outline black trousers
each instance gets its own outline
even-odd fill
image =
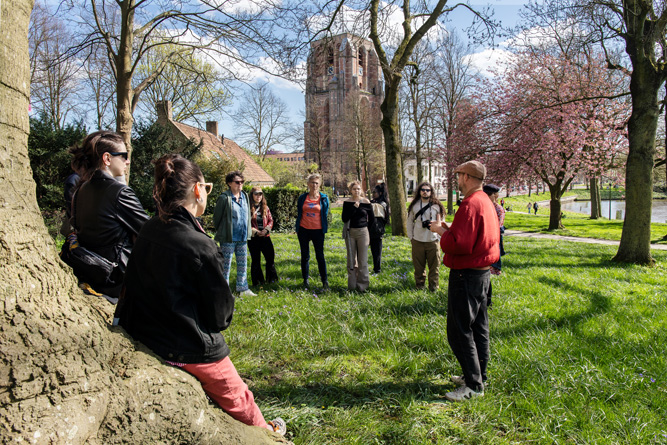
[[[489,335],[487,305],[487,295],[490,289],[490,270],[461,269],[463,270],[450,270],[448,289],[447,334],[449,344],[462,369],[467,386],[476,391],[483,391],[489,357]]]
[[[310,250],[309,243],[312,241],[318,266],[319,273],[323,284],[328,283],[326,262],[324,255],[324,245],[325,233],[320,229],[318,230],[306,229],[300,226],[297,234],[300,246],[301,256],[301,264],[302,278],[306,281],[309,277],[309,270]]]
[[[382,248],[383,242],[382,237],[376,238],[370,237],[370,246],[372,255],[373,263],[373,271],[378,274],[381,270]]]
[[[251,257],[251,279],[254,286],[260,285],[266,282],[272,283],[278,281],[278,276],[275,267],[275,253],[273,244],[271,239],[268,235],[263,237],[257,236],[253,236],[248,242],[248,247]],[[266,280],[262,271],[261,262],[261,255],[264,255],[266,262]]]

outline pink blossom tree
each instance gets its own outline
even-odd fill
[[[487,84],[482,92],[490,112],[485,122],[486,134],[493,134],[488,140],[492,147],[487,150],[488,163],[494,166],[493,171],[516,176],[525,166],[524,173],[534,173],[550,190],[550,213],[549,230],[562,228],[561,213],[561,197],[578,174],[598,174],[605,170],[619,154],[627,150],[625,127],[629,114],[629,107],[622,100],[608,100],[611,92],[617,91],[619,86],[601,60],[587,54],[573,56],[554,55],[536,51],[524,51],[519,53],[508,63],[504,72]]]

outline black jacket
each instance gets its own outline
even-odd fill
[[[234,298],[224,277],[222,256],[215,242],[204,233],[192,215],[181,207],[167,224],[155,217],[144,225],[134,246],[125,277],[124,291],[115,314],[120,323],[134,339],[142,342],[165,360],[183,363],[210,363],[226,357],[230,351],[220,331],[226,329],[231,324],[234,308]]]
[[[132,189],[124,184],[120,183],[102,170],[97,170],[93,175],[90,180],[81,185],[75,193],[72,204],[72,225],[76,229],[79,244],[84,247],[119,265],[112,275],[110,283],[90,283],[96,289],[113,296],[118,295],[134,239],[143,225],[149,218]],[[86,277],[80,277],[84,282]]]

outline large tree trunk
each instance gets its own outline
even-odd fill
[[[590,219],[599,219],[601,216],[601,204],[600,189],[598,184],[597,175],[592,175],[589,180],[590,195],[591,203],[591,212]]]
[[[626,213],[619,248],[614,261],[644,264],[653,264],[650,250],[653,173],[653,160],[658,119],[659,119],[658,92],[662,82],[661,77],[655,70],[647,56],[639,55],[645,49],[632,46],[632,41],[628,41],[627,50],[633,63],[633,71],[631,77],[630,88],[632,100],[632,113],[628,123],[629,152],[626,164]]]
[[[387,177],[390,199],[392,203],[392,236],[407,236],[407,231],[406,223],[407,219],[406,205],[405,207],[406,198],[404,190],[404,182],[401,161],[402,144],[400,140],[398,120],[398,92],[401,75],[394,75],[391,81],[387,80],[385,90],[385,97],[381,107],[383,117],[381,121],[385,144]]]
[[[564,187],[562,179],[557,179],[553,185],[549,182],[548,186],[550,191],[549,225],[548,230],[552,230],[563,229],[562,218],[562,208],[561,201],[562,195],[566,189],[566,184]]]
[[[197,380],[179,369],[167,366],[143,347],[135,345],[121,329],[109,327],[113,307],[104,300],[82,295],[70,270],[58,259],[55,244],[47,232],[38,207],[27,153],[29,84],[27,29],[33,0],[15,0],[0,3],[0,156],[0,219],[3,228],[0,232],[0,383],[0,435],[2,443],[227,443],[238,444],[273,443],[279,439],[264,429],[246,426],[233,420],[220,409],[209,404]]]

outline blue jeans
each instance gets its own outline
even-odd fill
[[[448,342],[462,369],[467,386],[476,391],[483,390],[489,356],[489,335],[487,305],[487,298],[490,288],[490,270],[460,269],[462,270],[450,270],[448,289],[447,331]]]
[[[232,259],[232,255],[236,256],[237,273],[236,280],[236,292],[242,292],[248,289],[249,287],[247,280],[247,241],[238,241],[240,242],[224,243],[220,243],[220,249],[223,256],[223,272],[228,283],[230,274]]]
[[[324,254],[324,245],[325,233],[320,229],[313,230],[300,227],[297,233],[301,252],[301,264],[302,278],[306,281],[309,277],[309,271],[310,249],[309,243],[312,241],[318,266],[319,273],[323,284],[328,283],[326,264]]]

